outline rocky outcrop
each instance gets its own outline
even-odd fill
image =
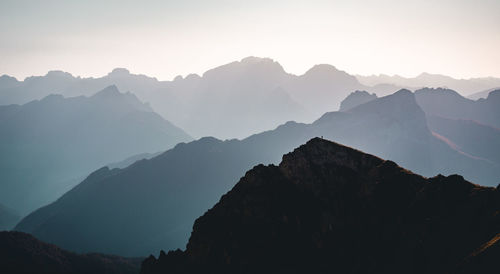
[[[457,175],[426,178],[401,168],[395,163],[319,138],[315,138],[285,156],[279,166],[256,166],[245,175],[232,190],[222,197],[218,203],[195,222],[190,240],[185,251],[172,251],[167,254],[162,252],[158,260],[151,256],[143,262],[141,273],[379,273],[446,273],[465,270],[459,266],[476,262],[469,258],[478,248],[493,240],[500,231],[500,192],[494,188],[475,185]],[[485,258],[492,266],[499,257],[495,255]]]

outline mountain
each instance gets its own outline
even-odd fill
[[[41,206],[51,202],[77,184],[84,176],[108,163],[118,161],[139,153],[167,150],[180,142],[192,140],[185,132],[159,116],[148,105],[141,102],[132,94],[119,92],[116,86],[111,86],[89,97],[77,97],[65,98],[60,95],[50,95],[41,100],[19,105],[0,106],[0,182],[0,202],[24,215]]]
[[[184,81],[180,79],[171,83],[170,92],[159,93],[151,105],[166,117],[173,117],[174,121],[195,136],[214,136],[222,138],[243,138],[255,133],[274,128],[278,125],[289,120],[303,120],[309,117],[307,110],[295,100],[291,96],[283,87],[283,83],[287,82],[292,76],[285,72],[279,63],[267,58],[248,57],[238,62],[233,62],[207,71],[199,79],[186,81],[197,81],[196,85],[190,86],[189,90],[184,90],[178,86],[184,87]],[[169,96],[180,102],[176,107],[170,105]],[[163,114],[162,110],[168,111]],[[185,99],[187,93],[189,97]]]
[[[12,229],[17,223],[20,219],[20,216],[13,210],[1,204],[0,205],[0,231]]]
[[[473,120],[488,125],[500,128],[500,90],[491,91],[486,99],[480,99],[476,101],[471,100],[464,97],[459,94],[454,90],[437,88],[439,89],[424,88],[414,92],[418,103],[426,114],[436,116],[453,119],[458,119]]]
[[[86,78],[76,77],[67,72],[51,71],[44,76],[28,77],[23,82],[5,75],[0,78],[0,105],[15,104],[23,104],[33,100],[39,100],[50,94],[60,94],[66,97],[83,95],[88,96],[110,85],[115,85],[121,90],[131,92],[144,102],[149,103],[158,114],[184,129],[195,137],[212,136],[224,139],[247,137],[254,133],[272,129],[290,120],[301,122],[312,122],[325,112],[337,110],[342,99],[354,90],[371,90],[371,88],[360,84],[355,77],[330,65],[323,64],[314,66],[303,75],[294,75],[286,72],[279,63],[269,58],[248,57],[243,59],[210,69],[201,75],[191,74],[185,77],[178,76],[171,81],[162,81],[143,75],[134,74],[123,68],[118,68],[101,78]],[[397,91],[394,86],[381,85],[373,88],[383,95]]]
[[[57,274],[85,274],[89,273],[102,274],[126,274],[138,273],[139,269],[140,259],[132,259],[115,256],[99,254],[78,254],[63,250],[53,245],[42,242],[28,234],[19,232],[0,232],[0,269],[1,273],[18,274],[38,273]]]
[[[137,162],[123,169],[110,169],[106,167],[95,171],[82,182],[55,202],[34,212],[22,220],[14,229],[30,233],[43,240],[73,251],[110,253],[128,256],[142,256],[157,252],[161,249],[173,249],[182,247],[187,242],[193,221],[217,201],[221,195],[229,190],[245,171],[260,163],[266,164],[279,163],[281,156],[314,137],[321,136],[398,162],[405,167],[428,176],[443,174],[463,173],[466,178],[491,185],[499,183],[500,170],[496,164],[464,154],[433,134],[428,128],[425,114],[416,103],[414,94],[406,90],[401,90],[395,94],[377,99],[343,112],[328,112],[312,124],[289,122],[273,130],[253,135],[243,140],[230,140],[222,141],[209,137],[200,139],[186,144],[182,143],[158,156]]]
[[[482,124],[472,120],[460,120],[449,119],[437,116],[427,116],[428,126],[431,131],[437,134],[444,140],[456,149],[466,154],[500,164],[500,129]],[[500,184],[500,177],[498,181]]]
[[[346,97],[341,103],[340,106],[339,111],[346,111],[352,108],[357,106],[368,102],[373,100],[377,98],[377,95],[373,93],[371,94],[365,91],[361,91],[357,90],[357,91],[353,92]]]
[[[369,86],[375,86],[379,84],[390,84],[411,89],[417,89],[425,87],[436,88],[445,88],[455,90],[465,96],[473,95],[475,93],[489,89],[495,88],[500,86],[500,78],[489,77],[464,79],[457,79],[444,75],[425,73],[423,73],[413,78],[407,78],[396,75],[392,76],[386,75],[356,76],[360,83]]]
[[[288,83],[284,84],[285,90],[289,91],[292,97],[297,101],[304,105],[309,111],[313,113],[313,118],[317,118],[326,112],[337,110],[342,99],[346,97],[352,90],[367,88],[360,84],[355,77],[330,65],[324,64],[320,65],[316,65],[310,69],[303,75],[292,78]]]
[[[450,273],[463,270],[458,266],[479,248],[495,244],[499,238],[500,226],[500,192],[498,188],[484,187],[470,183],[458,175],[427,178],[413,173],[392,162],[319,138],[315,138],[286,155],[279,165],[259,165],[250,170],[217,204],[195,221],[192,233],[185,251],[162,252],[157,260],[151,256],[143,262],[141,273],[369,273]],[[491,266],[498,265],[498,253],[485,259]],[[480,273],[495,273],[496,268]]]
[[[475,93],[468,96],[466,97],[469,99],[474,100],[478,100],[482,98],[485,99],[488,97],[489,93],[495,90],[500,90],[500,87],[496,87]]]

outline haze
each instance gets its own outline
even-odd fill
[[[179,74],[201,73],[217,65],[250,56],[269,56],[279,61],[289,73],[302,74],[316,63],[330,63],[353,74],[397,74],[405,76],[415,76],[422,72],[445,74],[458,78],[500,76],[500,2],[492,0],[384,1],[185,1],[71,1],[4,1],[0,1],[0,74],[9,74],[20,79],[33,75],[44,75],[47,71],[59,69],[83,76],[102,76],[116,67],[127,67],[133,72],[154,76],[161,80],[169,80]]]

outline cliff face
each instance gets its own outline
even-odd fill
[[[447,273],[465,269],[458,266],[472,266],[479,260],[485,260],[493,264],[492,258],[499,259],[495,238],[500,229],[500,193],[497,189],[478,186],[468,182],[458,175],[433,177],[429,179],[412,173],[391,162],[323,139],[315,138],[285,156],[279,166],[255,166],[211,209],[196,221],[186,250],[161,253],[158,260],[151,256],[143,262],[142,273],[261,273]],[[479,254],[477,250],[485,244],[493,247]]]

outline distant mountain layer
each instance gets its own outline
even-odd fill
[[[0,232],[0,273],[19,274],[37,273],[44,274],[85,274],[89,273],[100,274],[127,274],[138,273],[139,269],[140,259],[131,259],[108,255],[96,254],[77,254],[63,250],[53,245],[42,242],[28,234],[17,232]]]
[[[162,252],[159,258],[150,257],[142,263],[141,274],[164,273],[182,274],[195,273],[498,273],[500,227],[500,190],[494,188],[475,185],[456,175],[446,177],[441,175],[428,179],[401,168],[395,163],[319,138],[315,138],[286,155],[278,166],[256,166],[245,174],[230,192],[224,195],[216,205],[196,221],[185,251]]]
[[[448,76],[436,74],[423,73],[413,78],[407,78],[396,75],[392,76],[386,75],[380,75],[364,76],[356,75],[357,79],[363,84],[369,86],[375,86],[381,84],[390,84],[413,89],[417,89],[425,87],[436,88],[446,88],[455,90],[459,92],[464,96],[469,96],[482,91],[494,88],[500,87],[500,78],[489,77],[464,79],[456,79]]]
[[[100,78],[85,78],[75,77],[68,73],[59,71],[51,71],[44,76],[28,77],[23,82],[5,75],[0,77],[0,105],[26,103],[32,100],[41,99],[50,94],[61,94],[67,97],[82,95],[88,96],[110,85],[116,85],[121,91],[130,91],[141,100],[149,103],[154,110],[166,119],[179,126],[195,137],[211,136],[223,139],[237,138],[241,139],[258,132],[271,129],[290,120],[309,123],[315,120],[324,113],[338,110],[341,102],[350,92],[357,90],[365,90],[371,93],[376,93],[379,97],[391,94],[402,88],[416,89],[423,87],[448,87],[467,95],[500,86],[500,78],[483,78],[464,80],[457,80],[444,76],[424,74],[418,77],[418,81],[409,82],[400,77],[356,77],[327,64],[316,65],[302,75],[294,75],[287,73],[279,63],[268,58],[247,57],[239,61],[233,62],[208,70],[202,75],[191,74],[185,77],[179,76],[172,81],[162,81],[143,75],[132,74],[127,69],[119,68]]]
[[[375,94],[371,94],[365,91],[355,91],[350,94],[341,102],[339,111],[346,111],[352,108],[357,106],[371,101],[377,99],[377,95]]]
[[[425,88],[415,91],[415,95],[418,103],[426,114],[453,119],[458,119],[473,120],[488,125],[500,128],[500,90],[497,90],[490,92],[487,98],[475,101],[465,98],[453,90],[440,88],[436,89]]]
[[[260,163],[266,164],[279,163],[282,155],[313,137],[321,136],[397,162],[404,167],[427,176],[434,176],[439,173],[447,175],[457,173],[463,174],[467,179],[490,185],[496,185],[500,176],[500,165],[488,159],[466,154],[452,146],[429,130],[425,114],[417,104],[413,92],[402,90],[395,94],[377,99],[342,112],[327,113],[312,124],[287,123],[273,130],[254,135],[243,140],[231,140],[221,141],[214,138],[205,138],[186,144],[180,144],[160,155],[147,160],[141,160],[123,169],[102,168],[92,174],[76,187],[51,204],[36,211],[25,218],[17,225],[16,230],[28,232],[43,240],[74,251],[111,253],[129,256],[142,256],[164,249],[182,248],[189,236],[193,220],[218,201],[221,195],[229,190],[245,171]]]
[[[139,153],[164,151],[183,141],[191,141],[191,136],[153,112],[149,106],[141,102],[131,93],[121,94],[115,86],[111,86],[89,97],[79,97],[65,98],[60,95],[50,95],[39,101],[33,101],[23,105],[0,106],[0,179],[0,202],[24,215],[37,208],[53,201],[71,188],[92,171],[111,162],[116,162]]]

